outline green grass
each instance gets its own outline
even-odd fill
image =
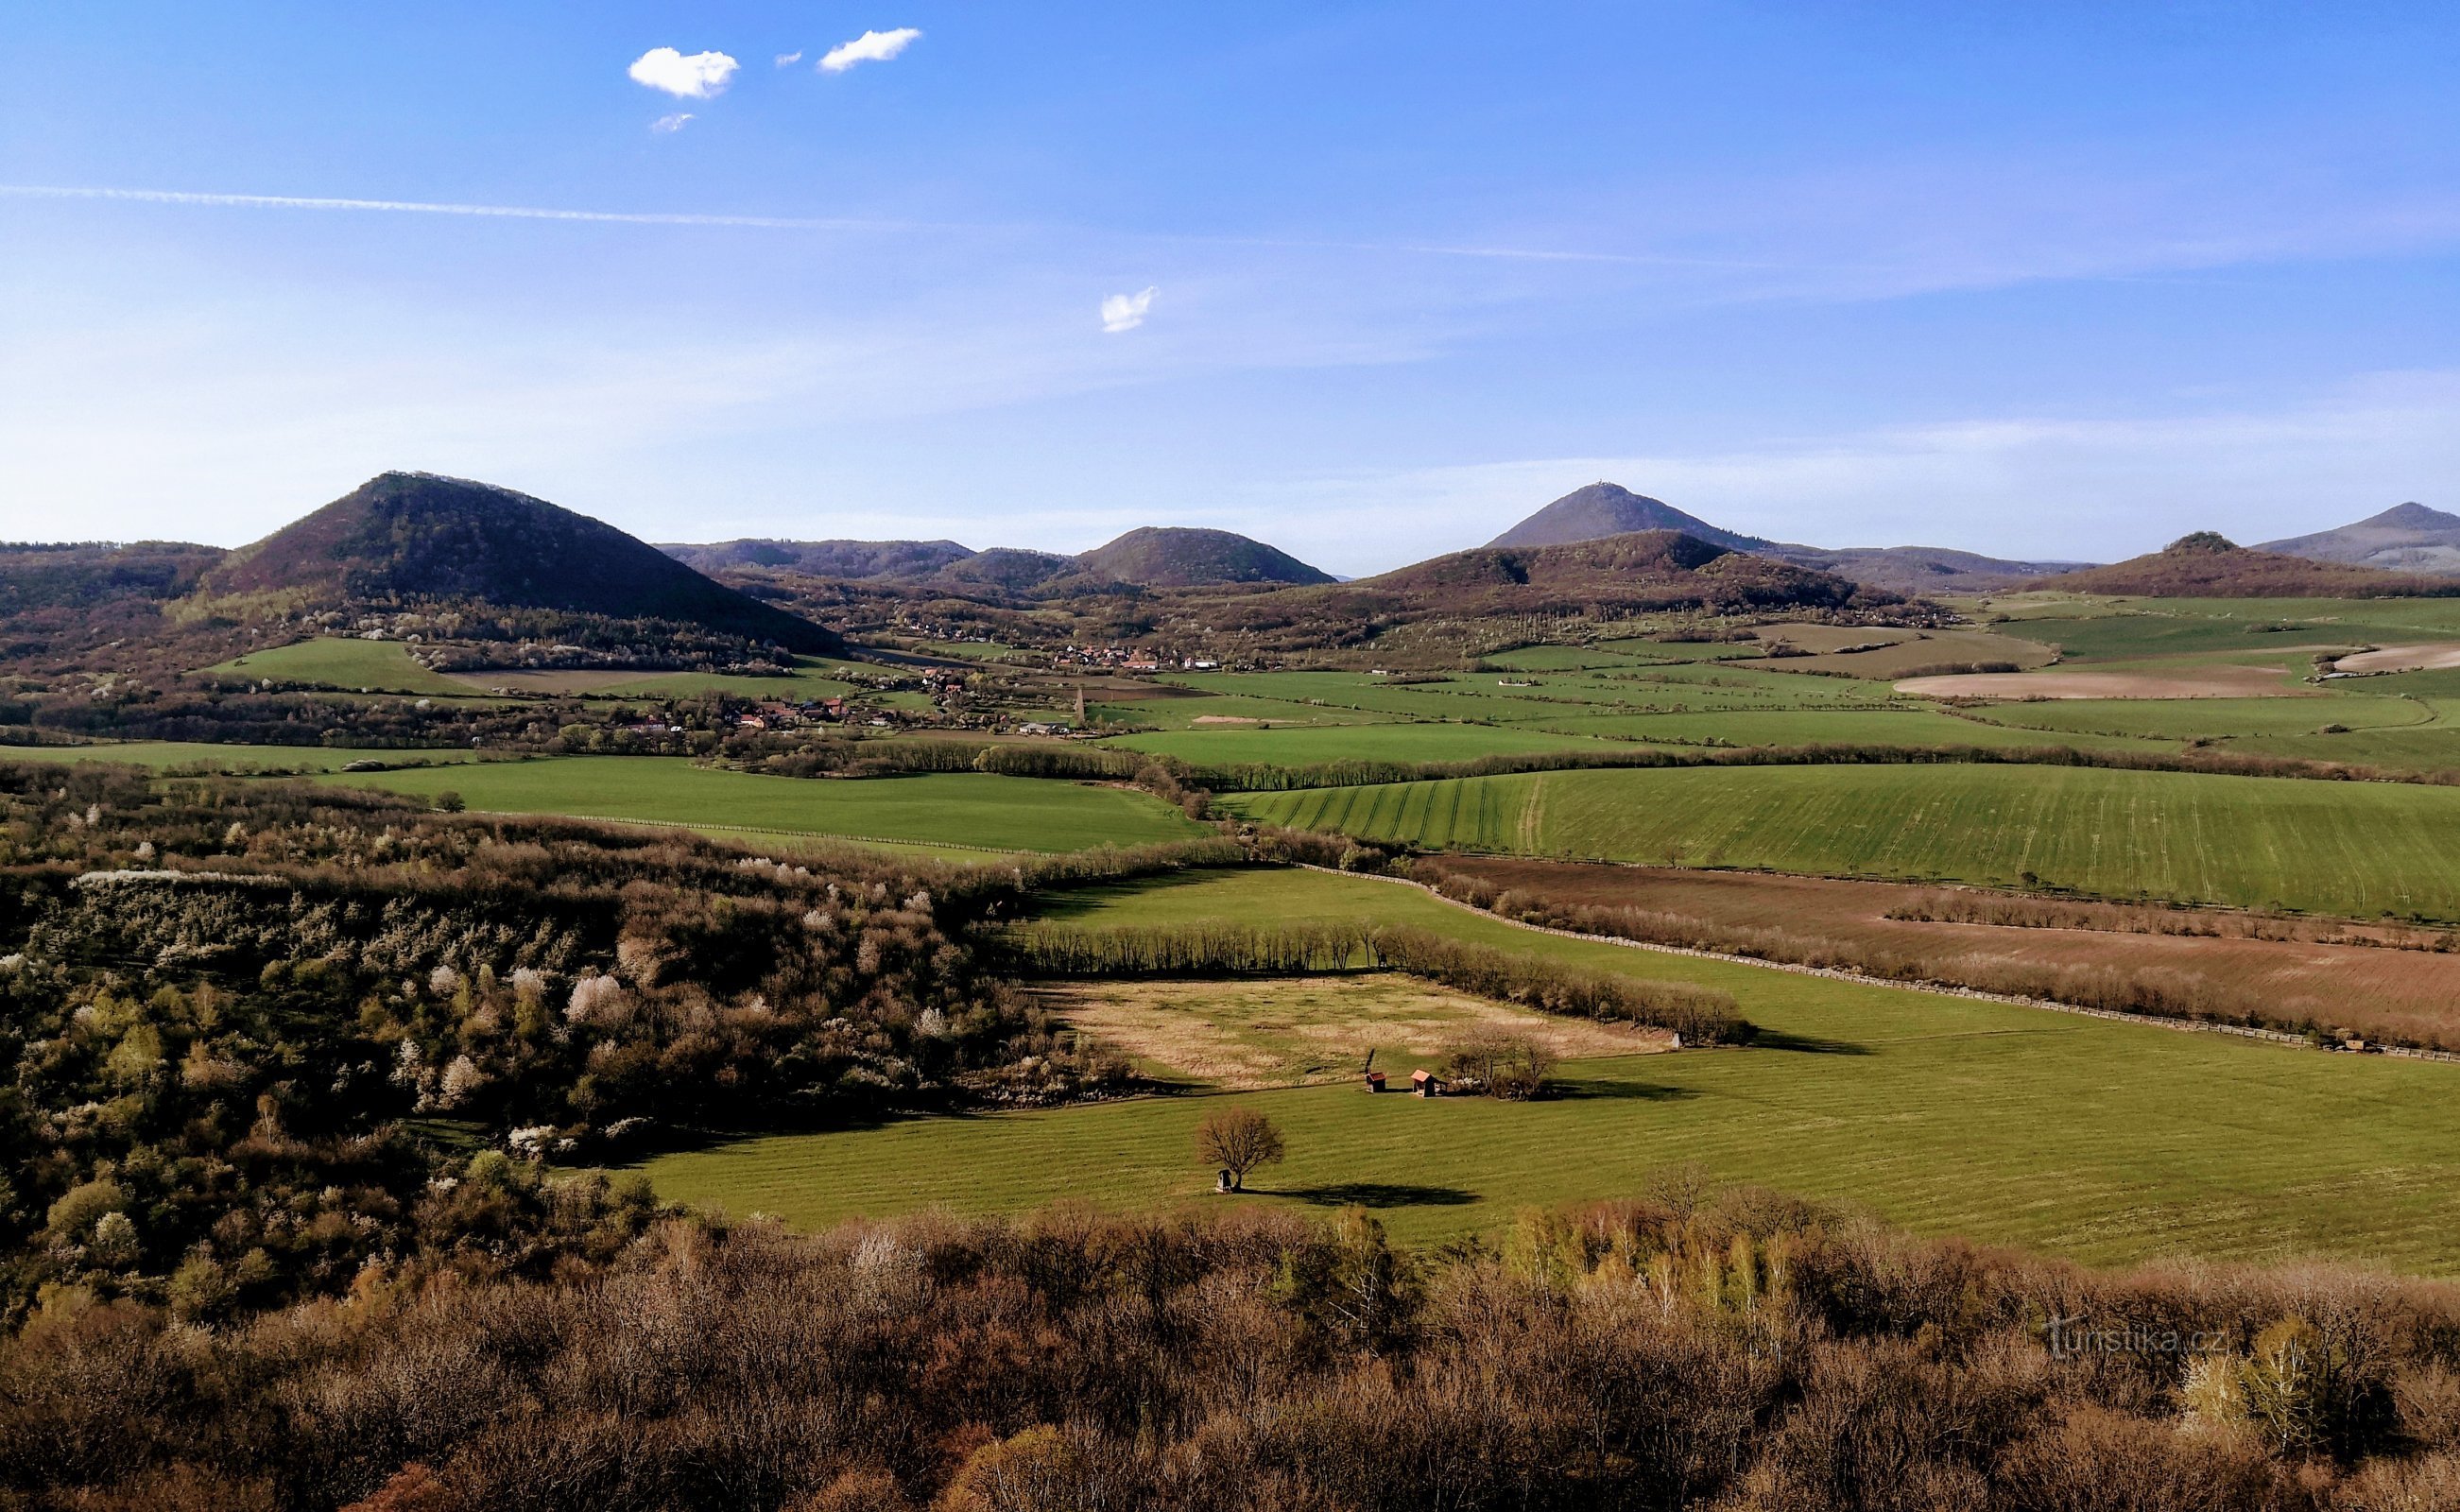
[[[406,646],[400,642],[325,637],[250,652],[203,670],[207,672],[361,692],[379,692],[438,696],[471,697],[481,691],[431,671],[413,660]]]
[[[2460,789],[2031,766],[1840,766],[1577,771],[1230,797],[1225,804],[1256,820],[1421,844],[1602,859],[1770,868],[1793,872],[2018,884],[2024,875],[2090,893],[2369,916],[2384,912],[2460,919]]]
[[[1146,734],[1111,738],[1106,744],[1147,753],[1170,755],[1198,765],[1250,763],[1295,765],[1340,760],[1450,761],[1487,756],[1598,747],[1599,742],[1587,735],[1495,726],[1431,723],[1403,723],[1262,729],[1236,727]]]
[[[242,773],[265,771],[335,772],[348,763],[364,760],[428,765],[465,765],[477,759],[470,752],[449,749],[379,750],[172,741],[131,741],[73,746],[0,746],[0,761],[110,762],[163,769],[196,766],[219,772]]]
[[[651,673],[590,691],[602,696],[680,698],[706,692],[723,692],[750,698],[793,702],[846,695],[859,692],[856,685],[806,668],[779,676],[696,672]]]
[[[2324,1054],[1557,939],[1448,907],[1410,888],[1320,873],[1212,873],[1090,895],[1064,911],[1084,922],[1354,917],[1415,924],[1578,965],[1727,989],[1781,1047],[1571,1063],[1569,1096],[1531,1104],[1368,1097],[1347,1086],[1142,1099],[1042,1111],[908,1118],[856,1130],[747,1139],[659,1158],[646,1166],[666,1198],[774,1213],[801,1226],[931,1207],[1005,1213],[1072,1196],[1122,1210],[1215,1202],[1189,1150],[1194,1124],[1227,1099],[1264,1110],[1285,1130],[1291,1160],[1261,1174],[1259,1203],[1313,1209],[1354,1199],[1371,1202],[1399,1239],[1423,1244],[1499,1227],[1517,1206],[1634,1195],[1658,1167],[1697,1160],[1718,1174],[1862,1207],[1919,1232],[2021,1244],[2099,1264],[2180,1254],[2259,1261],[2315,1252],[2440,1275],[2460,1270],[2460,1066]]]
[[[1198,731],[1216,728],[1196,723],[1200,718],[1245,718],[1283,725],[1348,725],[1399,723],[1400,715],[1317,705],[1247,693],[1117,700],[1088,699],[1088,720],[1091,725],[1137,726],[1156,731]]]
[[[2241,735],[2311,735],[2327,723],[2340,723],[2353,730],[2426,725],[2435,720],[2435,711],[2415,699],[2349,694],[2310,697],[2255,697],[2163,700],[2102,699],[2055,700],[1990,707],[1973,716],[1995,724],[2054,734],[2103,732],[2174,740]]]
[[[443,791],[457,791],[471,809],[676,823],[717,831],[769,830],[999,850],[1058,852],[1109,843],[1128,845],[1188,838],[1205,831],[1147,794],[1114,788],[967,773],[859,780],[790,778],[699,767],[681,757],[575,756],[487,764],[450,771],[336,775],[327,780],[431,798]]]

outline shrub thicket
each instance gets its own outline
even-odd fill
[[[1757,1030],[1737,1014],[1730,995],[1713,990],[1573,969],[1538,958],[1462,942],[1419,927],[1377,926],[1363,921],[1259,926],[1225,919],[1159,926],[1090,926],[1036,925],[1010,930],[1001,940],[1011,960],[1028,972],[1051,975],[1289,975],[1360,969],[1399,971],[1497,1001],[1511,1002],[1546,1012],[1666,1029],[1698,1045],[1747,1043]]]
[[[938,1508],[1454,1509],[1705,1508],[1727,1512],[2085,1508],[2176,1512],[2357,1512],[2449,1506],[2460,1467],[2460,1297],[2450,1286],[2317,1267],[2100,1272],[1952,1242],[1916,1242],[1758,1192],[1713,1193],[1678,1178],[1653,1200],[1522,1217],[1499,1245],[1420,1258],[1395,1249],[1363,1211],[1325,1224],[1233,1210],[1203,1221],[1050,1211],[1022,1222],[860,1224],[802,1240],[764,1227],[668,1221],[597,1257],[575,1251],[553,1277],[528,1271],[432,1286],[387,1263],[367,1267],[347,1304],[304,1306],[214,1331],[175,1329],[165,1310],[62,1296],[0,1349],[0,1503],[35,1507],[683,1512]]]

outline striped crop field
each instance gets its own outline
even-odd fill
[[[2105,897],[2141,897],[2345,915],[2460,919],[2460,789],[2043,766],[1835,766],[1550,773],[1238,796],[1222,801],[1252,820],[1414,844],[1545,856],[2013,885],[2036,883]]]

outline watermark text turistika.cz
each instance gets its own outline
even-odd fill
[[[2164,1355],[2214,1353],[2228,1350],[2230,1340],[2227,1332],[2208,1331],[2184,1331],[2123,1324],[2094,1327],[2087,1314],[2049,1317],[2046,1325],[2045,1341],[2054,1360],[2110,1354]]]

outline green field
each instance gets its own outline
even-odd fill
[[[574,756],[491,763],[450,771],[336,775],[324,779],[431,798],[443,791],[458,792],[472,810],[676,823],[717,831],[765,830],[1012,851],[1062,852],[1106,843],[1129,845],[1187,838],[1206,831],[1144,793],[1084,784],[965,773],[859,780],[791,778],[700,767],[682,757]]]
[[[203,670],[214,673],[360,692],[462,697],[477,696],[480,690],[428,670],[413,659],[402,642],[324,637],[251,652]]]
[[[2440,1275],[2460,1273],[2460,1066],[2313,1052],[1558,939],[1454,909],[1403,886],[1312,872],[1212,873],[1091,894],[1061,912],[1085,923],[1359,917],[1415,924],[1588,967],[1724,988],[1771,1033],[1771,1047],[1571,1063],[1566,1097],[1531,1104],[1368,1097],[1341,1085],[1225,1096],[1267,1111],[1286,1131],[1292,1159],[1261,1174],[1257,1202],[1313,1208],[1364,1201],[1405,1241],[1424,1243],[1501,1226],[1517,1206],[1636,1194],[1656,1167],[1699,1161],[1718,1175],[1865,1207],[1917,1231],[2022,1244],[2101,1264],[2179,1253],[2253,1260],[2319,1252]],[[940,1206],[965,1212],[1020,1210],[1070,1196],[1122,1209],[1214,1202],[1188,1150],[1193,1126],[1224,1097],[1153,1097],[1043,1111],[903,1119],[844,1132],[750,1139],[659,1158],[646,1166],[666,1198],[775,1214],[799,1226]]]
[[[1649,771],[1578,771],[1236,796],[1221,800],[1242,816],[1298,827],[1334,829],[1369,839],[1550,856],[1765,868],[1795,872],[2020,885],[2027,872],[2048,884],[2113,898],[2138,896],[2361,916],[2387,913],[2460,919],[2460,790],[2418,785],[2332,782],[2060,767],[1944,765],[1754,767]]]
[[[0,746],[0,760],[83,761],[112,762],[163,769],[194,767],[221,772],[336,772],[345,764],[365,760],[424,765],[468,764],[477,759],[471,752],[452,749],[362,749],[170,741],[132,741],[71,746]]]
[[[1146,734],[1110,738],[1105,744],[1153,754],[1169,755],[1198,765],[1265,763],[1289,766],[1341,760],[1443,761],[1470,759],[1490,755],[1599,748],[1599,740],[1586,735],[1515,727],[1435,723],[1388,723],[1312,727],[1232,727]]]

